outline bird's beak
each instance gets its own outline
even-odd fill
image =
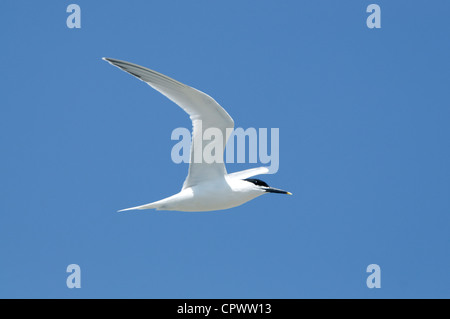
[[[282,194],[292,195],[292,193],[279,189],[271,187],[268,187],[264,188],[265,192],[273,193],[277,193]]]

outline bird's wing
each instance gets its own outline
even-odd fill
[[[228,177],[239,179],[245,179],[254,176],[264,174],[268,174],[269,172],[269,168],[267,167],[257,167],[259,168],[254,168],[236,172],[228,174]]]
[[[196,89],[179,82],[162,74],[135,64],[119,60],[108,58],[103,59],[145,82],[178,105],[187,113],[189,114],[193,127],[189,170],[188,175],[183,185],[183,189],[214,178],[221,177],[227,174],[223,158],[223,153],[226,143],[234,127],[234,121],[226,111],[212,98],[206,94]],[[209,128],[218,128],[222,133],[223,142],[220,157],[223,161],[219,162],[206,163],[203,159],[203,156],[194,159],[194,154],[203,154],[203,150],[208,143],[199,143],[195,141],[203,141],[203,132]],[[218,157],[219,154],[214,154]]]

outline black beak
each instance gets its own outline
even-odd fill
[[[279,189],[270,187],[266,187],[268,188],[264,188],[265,192],[273,193],[277,193],[282,194],[292,195],[292,193]]]

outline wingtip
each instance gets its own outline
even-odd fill
[[[115,59],[106,57],[102,57],[102,61],[103,60],[111,64],[112,65],[118,66],[115,64],[122,61]]]

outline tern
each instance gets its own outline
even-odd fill
[[[190,151],[190,161],[188,174],[180,192],[164,199],[143,205],[120,210],[118,211],[140,210],[149,209],[193,212],[223,210],[238,206],[264,194],[273,193],[293,195],[289,192],[271,187],[264,181],[250,177],[268,173],[269,169],[265,167],[254,168],[228,174],[224,162],[215,161],[208,163],[204,161],[194,161],[194,151],[205,147],[195,142],[203,137],[203,132],[209,128],[217,128],[222,132],[223,142],[221,158],[223,158],[224,148],[234,126],[234,121],[226,111],[210,96],[196,89],[186,85],[153,70],[128,62],[110,58],[102,59],[143,81],[178,105],[189,115],[193,125],[192,140]]]

